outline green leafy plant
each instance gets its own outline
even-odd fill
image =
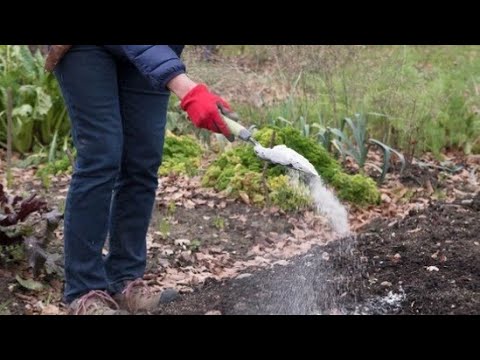
[[[192,252],[198,252],[200,249],[201,245],[201,241],[197,239],[196,239],[192,241],[188,247]]]
[[[295,210],[307,206],[309,202],[302,191],[291,184],[287,180],[285,167],[269,164],[265,175],[263,171],[264,163],[255,154],[251,146],[239,146],[223,153],[209,167],[203,177],[203,185],[225,191],[232,196],[238,198],[245,198],[245,193],[252,204],[265,205],[267,195],[273,204],[285,210]],[[306,157],[315,167],[325,181],[333,185],[339,192],[340,199],[362,204],[376,203],[380,197],[378,190],[373,180],[361,175],[354,177],[344,173],[340,165],[326,149],[313,139],[303,136],[299,130],[291,127],[265,127],[254,134],[255,138],[264,146],[270,146],[272,134],[276,133],[274,145],[284,144]],[[265,179],[267,184],[267,194],[265,190]],[[341,187],[349,189],[341,192]]]
[[[338,137],[340,141],[334,140],[337,148],[341,151],[342,155],[348,155],[354,158],[360,167],[363,168],[367,159],[368,149],[368,145],[366,140],[367,136],[367,124],[365,116],[357,114],[355,116],[355,123],[352,119],[348,118],[343,119],[340,130],[334,129],[330,130]],[[346,126],[347,124],[351,131],[351,137],[346,136]]]
[[[380,147],[383,151],[383,166],[381,170],[381,175],[379,181],[382,182],[384,181],[390,167],[391,154],[395,154],[400,161],[401,165],[400,174],[404,172],[406,165],[406,161],[404,155],[399,152],[385,144],[384,144],[379,141],[374,139],[370,139],[369,142]]]
[[[349,156],[354,159],[362,170],[365,166],[369,150],[371,144],[381,148],[383,152],[383,162],[381,170],[380,168],[381,175],[379,181],[383,183],[390,167],[391,159],[393,153],[398,158],[401,164],[400,174],[402,174],[406,166],[406,161],[404,155],[387,145],[375,139],[368,139],[367,122],[365,115],[355,114],[355,121],[350,118],[345,118],[341,124],[341,129],[329,128],[329,133],[334,135],[334,139],[329,139],[338,151],[344,157]],[[347,129],[349,129],[350,136],[348,136]]]
[[[7,264],[14,263],[18,263],[23,260],[25,259],[25,253],[23,244],[16,244],[14,245],[0,246],[0,263]]]
[[[180,174],[185,174],[191,176],[195,175],[200,165],[201,158],[203,153],[202,147],[194,137],[185,135],[177,136],[170,132],[168,132],[165,139],[165,143],[163,151],[163,158],[162,165],[159,170],[159,175]]]
[[[273,177],[268,180],[268,187],[270,191],[269,197],[271,202],[277,205],[281,204],[281,208],[289,210],[302,209],[310,206],[312,202],[307,189],[299,184],[294,184],[288,176],[283,175]]]
[[[7,89],[12,89],[14,102],[13,107],[13,146],[14,150],[23,154],[31,151],[35,141],[49,147],[49,161],[55,160],[57,147],[65,137],[70,136],[70,126],[66,109],[57,82],[52,75],[44,71],[44,58],[39,51],[32,55],[27,45],[0,45],[0,142],[4,144],[6,137],[6,131]]]
[[[21,196],[7,193],[0,183],[0,260],[15,261],[23,260],[23,257],[33,269],[34,275],[38,275],[42,269],[52,272],[62,273],[63,271],[55,262],[57,259],[46,251],[47,246],[55,236],[54,233],[64,215],[55,210],[46,213],[46,202],[36,199],[35,194],[25,199]],[[30,221],[32,214],[37,214],[37,219]]]
[[[315,123],[310,126],[316,129],[317,129],[316,139],[318,143],[320,143],[327,151],[332,152],[332,148],[333,140],[334,135],[332,133],[331,128],[325,127],[319,124]]]
[[[173,217],[176,211],[176,206],[175,201],[170,201],[167,205],[167,207],[166,212],[168,217]]]
[[[218,216],[214,218],[212,222],[214,227],[218,230],[223,230],[225,227],[225,219],[219,216]]]
[[[166,239],[170,234],[171,229],[171,225],[168,219],[162,218],[158,226],[158,230],[163,238]]]

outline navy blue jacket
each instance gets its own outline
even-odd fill
[[[167,84],[170,80],[179,75],[186,72],[185,66],[180,57],[185,45],[104,45],[108,50],[121,57],[130,60],[139,70],[142,74],[148,78],[156,89],[161,90],[165,90]]]

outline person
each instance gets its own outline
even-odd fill
[[[143,280],[147,260],[146,237],[154,205],[158,179],[157,173],[161,163],[169,98],[172,91],[180,100],[181,107],[195,126],[222,134],[233,142],[233,137],[220,113],[231,114],[232,110],[228,102],[210,91],[207,85],[195,82],[187,76],[185,64],[180,60],[184,45],[50,45],[45,65],[46,70],[53,71],[58,82],[70,117],[73,142],[78,153],[66,201],[64,219],[65,273],[64,301],[68,306],[70,314],[82,315],[87,314],[105,315],[128,311],[129,313],[146,312],[156,309],[163,295],[152,292]],[[110,252],[104,257],[101,253],[108,236]]]

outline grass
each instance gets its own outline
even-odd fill
[[[269,123],[281,117],[299,124],[301,116],[309,124],[338,127],[342,118],[359,113],[369,114],[368,119],[371,136],[411,156],[430,151],[438,155],[446,149],[457,148],[469,153],[480,135],[480,46],[370,46],[224,46],[221,51],[227,59],[223,62],[210,64],[191,63],[192,72],[197,70],[224,94],[228,95],[247,125]],[[241,74],[242,68],[224,63],[239,56],[250,59],[248,68]],[[238,93],[231,88],[237,87]]]
[[[213,226],[218,230],[223,230],[225,227],[225,219],[219,216],[218,216],[214,218],[212,222],[213,222]]]
[[[0,304],[0,315],[10,315],[9,305],[10,306],[12,302],[12,301],[13,300],[8,300]]]

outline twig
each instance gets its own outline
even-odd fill
[[[14,293],[14,295],[22,300],[30,302],[36,301],[37,299],[35,297],[22,294],[17,292],[18,293]]]
[[[12,135],[13,121],[12,117],[13,111],[13,100],[12,89],[9,87],[7,90],[7,184],[11,187],[11,171],[12,149]]]
[[[262,181],[264,192],[265,198],[265,202],[267,209],[270,205],[270,202],[268,190],[267,180],[266,180],[268,165],[269,165],[268,161],[265,161],[264,164],[262,175]],[[270,142],[270,148],[274,147],[275,141],[276,133],[275,130],[272,134]]]
[[[72,153],[68,147],[65,150],[65,152],[71,164],[73,170],[75,162],[74,160],[74,157]]]

